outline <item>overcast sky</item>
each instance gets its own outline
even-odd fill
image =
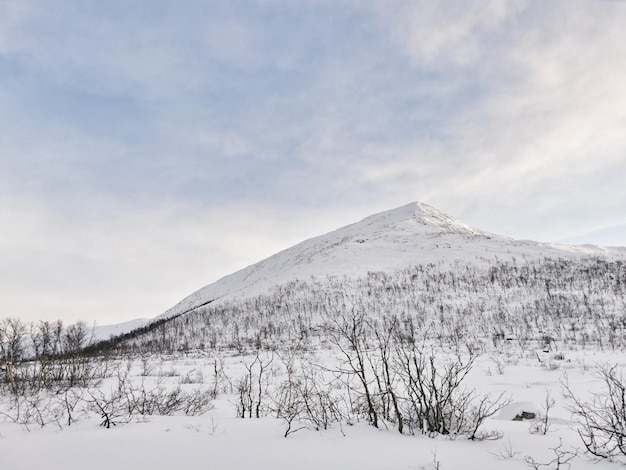
[[[196,289],[300,241],[379,212],[417,200],[431,204],[475,227],[516,238],[552,241],[626,223],[626,2],[615,0],[478,0],[474,1],[332,0],[0,0],[0,317],[97,321],[103,324],[159,314]]]

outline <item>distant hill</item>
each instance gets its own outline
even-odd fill
[[[626,247],[626,224],[622,224],[597,230],[580,235],[571,237],[561,240],[562,243],[577,245],[590,244],[607,246],[622,247]]]
[[[118,324],[106,325],[98,325],[94,327],[93,336],[94,341],[106,340],[113,336],[119,336],[140,327],[149,321],[149,319],[136,319]]]

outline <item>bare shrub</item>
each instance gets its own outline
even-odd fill
[[[619,459],[622,463],[626,463],[626,406],[626,388],[622,374],[617,369],[616,365],[610,366],[606,365],[600,367],[595,373],[603,382],[604,390],[591,394],[591,398],[586,401],[575,395],[566,378],[563,382],[564,396],[570,400],[570,410],[581,426],[577,431],[587,451],[597,457],[613,460]]]
[[[342,408],[342,401],[332,394],[332,390],[325,382],[322,376],[322,370],[310,364],[300,364],[300,367],[296,368],[293,356],[289,356],[287,360],[283,359],[287,372],[287,377],[278,388],[274,402],[274,409],[278,418],[284,420],[286,427],[284,437],[306,427],[311,427],[315,429],[327,429],[334,423],[340,422],[347,414]]]
[[[578,449],[564,450],[561,438],[559,445],[550,449],[553,451],[554,457],[550,460],[544,463],[539,462],[530,456],[525,456],[525,462],[527,466],[532,468],[535,470],[568,470],[572,467],[570,463],[578,454]]]
[[[477,397],[475,390],[470,390],[461,385],[474,364],[475,356],[471,355],[465,361],[460,357],[438,360],[435,352],[426,353],[423,346],[408,348],[398,348],[398,367],[406,388],[405,410],[407,423],[411,428],[432,436],[439,434],[446,435],[466,435],[470,440],[497,438],[502,437],[498,432],[486,433],[478,431],[480,427],[488,417],[492,416],[511,401],[502,394],[493,399],[488,395]]]
[[[102,419],[101,426],[109,428],[118,424],[129,422],[135,417],[142,417],[154,415],[170,415],[180,412],[190,415],[201,414],[212,408],[212,400],[214,396],[210,390],[198,388],[188,392],[182,389],[180,385],[168,388],[159,378],[153,386],[148,386],[143,378],[139,384],[134,384],[129,377],[129,368],[124,371],[118,370],[115,386],[106,394],[101,388],[87,391],[88,398],[87,403],[90,409],[100,414]]]
[[[550,428],[549,415],[550,411],[554,406],[556,402],[551,396],[550,390],[547,390],[546,393],[539,419],[531,424],[529,431],[533,434],[540,434],[544,435],[547,434]]]

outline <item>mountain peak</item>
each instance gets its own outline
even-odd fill
[[[427,231],[472,233],[477,234],[482,232],[471,228],[459,220],[427,204],[417,201],[396,208],[370,216],[358,223],[366,225],[382,224],[385,226],[397,226],[406,225],[407,229],[415,224],[423,226]]]

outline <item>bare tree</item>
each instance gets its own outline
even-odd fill
[[[260,419],[262,412],[262,408],[267,386],[266,382],[268,369],[271,365],[274,359],[273,353],[269,359],[265,360],[260,351],[257,351],[254,360],[250,363],[243,362],[246,372],[239,380],[236,385],[236,390],[238,394],[237,413],[238,417],[245,418],[247,413],[248,418],[255,417]]]
[[[394,319],[385,323],[382,329],[375,328],[374,333],[377,341],[380,365],[376,368],[372,363],[372,368],[375,372],[381,390],[381,394],[385,400],[383,407],[386,419],[391,421],[395,421],[399,433],[402,434],[404,429],[404,419],[400,407],[400,399],[396,390],[396,377],[397,373],[392,364],[393,342],[397,337],[396,335],[397,323]],[[382,386],[379,376],[378,370],[382,376]],[[393,409],[393,415],[389,412]]]
[[[13,394],[19,394],[19,378],[17,372],[17,366],[24,356],[24,342],[27,331],[26,325],[19,318],[7,318],[0,321],[0,371]]]
[[[336,346],[343,360],[343,368],[337,371],[338,372],[356,377],[362,388],[362,393],[365,403],[368,420],[374,427],[378,427],[378,413],[371,387],[367,342],[369,338],[369,330],[365,314],[362,310],[354,309],[338,311],[329,317],[327,326],[332,344]]]

